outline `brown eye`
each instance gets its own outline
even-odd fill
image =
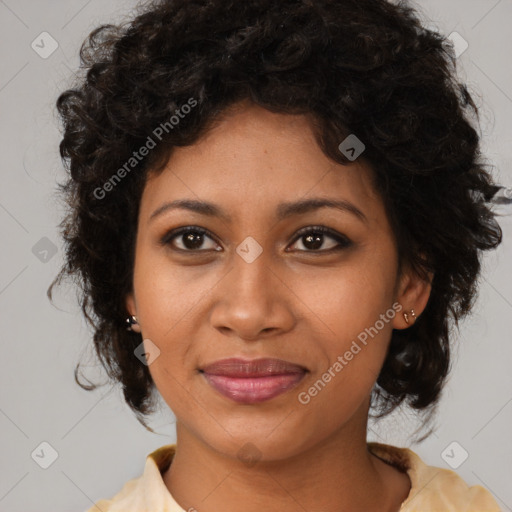
[[[192,252],[196,251],[201,252],[209,250],[220,250],[217,244],[213,239],[212,235],[205,229],[193,226],[187,226],[170,232],[163,236],[160,242],[163,245],[169,245],[174,249],[186,252]],[[205,247],[205,240],[207,239],[211,240],[211,243]]]
[[[328,228],[321,226],[316,227],[309,227],[299,232],[295,240],[295,244],[300,241],[304,249],[300,249],[298,250],[309,252],[320,252],[318,253],[330,252],[344,249],[349,247],[354,244],[346,237]],[[328,244],[327,249],[325,246],[326,239],[334,240],[334,244]]]

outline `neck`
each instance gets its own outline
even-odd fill
[[[329,438],[316,445],[303,449],[298,448],[297,452],[284,459],[261,458],[249,463],[216,451],[201,439],[195,436],[178,421],[177,426],[177,448],[172,464],[164,476],[164,482],[171,494],[184,510],[238,512],[242,507],[245,512],[258,512],[263,509],[278,509],[282,512],[295,512],[307,510],[337,511],[342,510],[363,510],[367,512],[396,512],[409,493],[410,482],[408,477],[370,454],[366,442],[366,416],[363,427],[346,426]]]

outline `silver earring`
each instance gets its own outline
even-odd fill
[[[138,322],[137,318],[133,315],[130,316],[126,318],[127,330],[129,331],[133,331],[132,325],[138,324]]]

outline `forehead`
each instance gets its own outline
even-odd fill
[[[222,204],[228,210],[239,207],[255,208],[259,211],[282,202],[293,201],[310,196],[325,196],[345,199],[367,207],[383,206],[372,185],[371,170],[362,158],[347,165],[336,163],[324,154],[316,141],[310,120],[306,116],[275,113],[253,104],[242,103],[227,111],[211,130],[194,144],[190,146],[173,148],[172,154],[165,168],[158,174],[149,176],[144,192],[141,207],[141,214],[148,214],[147,209],[152,208],[160,202],[183,198],[207,199]]]

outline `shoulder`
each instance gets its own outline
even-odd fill
[[[412,450],[378,443],[368,443],[368,448],[371,453],[408,474],[411,481],[411,489],[409,495],[402,505],[400,512],[501,512],[500,508],[489,491],[478,485],[470,486],[456,473],[450,470],[428,465]]]
[[[165,486],[162,475],[168,467],[171,462],[175,452],[175,445],[165,445],[147,455],[143,473],[138,477],[127,481],[119,492],[109,499],[103,499],[98,501],[90,508],[86,512],[128,512],[139,512],[143,510],[167,510],[171,512],[181,512],[182,510],[175,502]]]
[[[105,512],[115,512],[123,510],[128,511],[137,509],[143,510],[141,500],[143,494],[141,486],[142,476],[137,478],[127,481],[119,492],[109,499],[102,499],[98,501],[90,508],[85,512],[98,512],[98,510]]]

